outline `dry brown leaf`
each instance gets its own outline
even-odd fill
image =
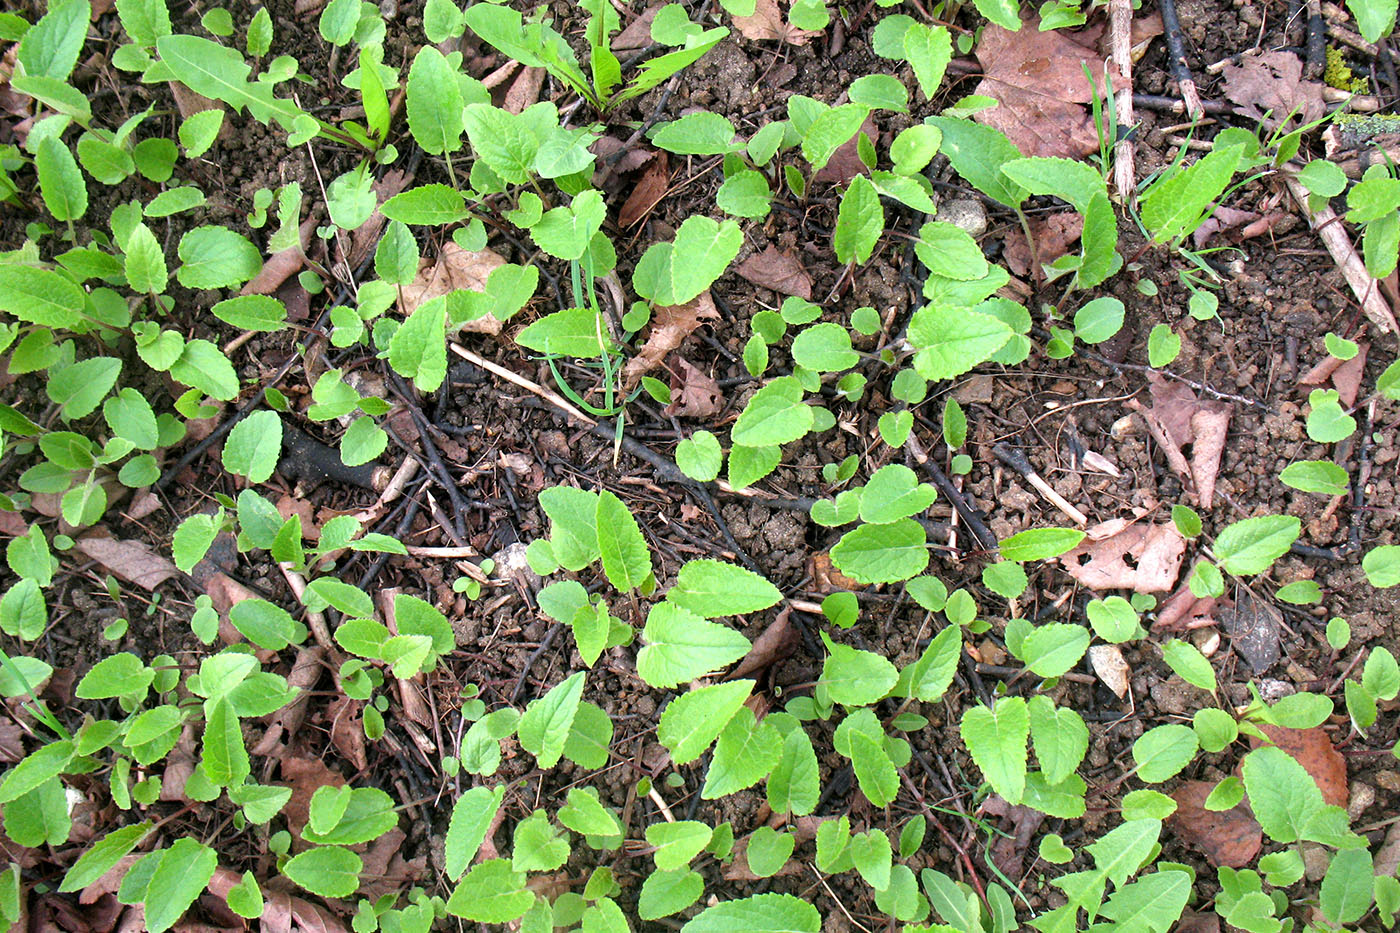
[[[1082,232],[1083,217],[1077,211],[1067,211],[1031,220],[1029,225],[1037,250],[1036,258],[1043,264],[1052,262],[1066,255],[1071,244],[1078,240]],[[1010,270],[1019,277],[1025,277],[1031,270],[1032,257],[1025,235],[1020,229],[1014,229],[1006,235],[1003,255]]]
[[[1037,18],[1032,17],[1015,33],[995,25],[985,26],[975,54],[986,74],[973,93],[989,96],[999,101],[999,106],[975,113],[975,121],[1001,129],[1025,156],[1078,158],[1098,150],[1099,142],[1090,112],[1084,105],[1093,99],[1093,90],[1084,72],[1085,66],[1095,77],[1105,74],[1105,58],[1091,48],[1074,41],[1075,34],[1063,30],[1039,31]]]
[[[774,619],[753,642],[750,650],[734,669],[725,679],[738,679],[790,657],[800,642],[797,632],[790,622],[791,604],[786,604]]]
[[[515,114],[520,114],[527,108],[538,101],[546,70],[539,66],[529,66],[522,69],[506,92],[503,104],[504,109]]]
[[[291,933],[295,922],[297,930],[306,933],[346,933],[346,927],[337,919],[315,905],[301,898],[291,896],[284,892],[264,889],[266,897],[264,911],[260,919],[262,933]],[[209,891],[218,897],[226,899],[229,891],[242,880],[242,874],[226,867],[219,866],[208,884]]]
[[[1203,401],[1186,385],[1149,373],[1149,387],[1153,402],[1152,408],[1144,408],[1137,399],[1130,399],[1126,405],[1140,414],[1153,437],[1162,448],[1173,471],[1193,487],[1199,507],[1206,509],[1213,507],[1213,493],[1233,411],[1231,403],[1216,400]],[[1188,444],[1192,449],[1189,463],[1183,450]]]
[[[415,280],[400,289],[399,310],[405,317],[425,302],[458,289],[485,292],[487,278],[493,270],[505,264],[505,259],[493,250],[467,251],[453,242],[447,242],[442,245],[436,260],[422,259]],[[503,324],[493,316],[488,314],[464,324],[460,329],[465,332],[495,335],[500,333]]]
[[[629,387],[634,386],[642,375],[659,366],[668,354],[679,347],[690,334],[700,325],[701,319],[717,319],[719,315],[708,290],[683,305],[656,307],[653,313],[647,339],[637,354],[624,367],[624,383]]]
[[[798,29],[785,19],[779,6],[777,0],[756,0],[754,14],[750,16],[732,18],[736,29],[746,38],[759,41],[778,40],[794,45],[804,45],[815,37],[821,35],[820,31]]]
[[[673,357],[674,365],[673,377],[671,381],[671,401],[664,409],[667,414],[679,417],[702,418],[715,414],[723,407],[723,394],[714,378],[678,355]]]
[[[1291,729],[1268,724],[1259,724],[1259,728],[1280,748],[1294,758],[1312,777],[1320,789],[1324,803],[1345,808],[1348,801],[1347,771],[1345,758],[1336,749],[1326,731],[1321,726],[1308,729]],[[1256,737],[1251,737],[1251,745],[1256,748],[1264,743]]]
[[[1088,650],[1088,655],[1092,668],[1103,683],[1121,699],[1126,697],[1129,689],[1131,670],[1117,645],[1106,644],[1091,646]]]
[[[336,748],[357,771],[363,771],[367,766],[366,743],[360,709],[361,703],[345,696],[341,696],[329,705],[325,714],[330,723],[331,742]]]
[[[322,786],[342,787],[347,783],[340,773],[330,768],[322,760],[288,755],[280,760],[281,777],[289,783],[292,793],[282,812],[294,836],[300,839],[301,833],[309,819],[309,808],[312,795]]]
[[[872,119],[867,118],[859,132],[835,151],[828,162],[813,177],[813,184],[828,183],[844,185],[851,181],[855,176],[866,172],[867,168],[860,158],[858,148],[860,133],[864,133],[872,142],[878,142],[879,137],[878,130]]]
[[[1224,96],[1237,105],[1236,112],[1253,120],[1260,121],[1269,129],[1278,128],[1295,116],[1300,124],[1310,124],[1325,114],[1322,83],[1302,80],[1302,63],[1294,53],[1285,51],[1271,51],[1256,55],[1246,54],[1238,65],[1228,61],[1223,68]]]
[[[812,279],[801,262],[791,254],[778,250],[776,246],[770,244],[763,252],[752,254],[733,270],[752,284],[769,289],[784,295],[799,297],[810,301],[812,293]]]
[[[252,750],[252,754],[264,756],[271,755],[279,749],[282,737],[293,738],[305,717],[310,696],[324,670],[325,649],[319,645],[308,645],[300,648],[287,679],[288,686],[299,691],[293,700],[272,715],[268,728],[259,742]]]
[[[1184,841],[1202,851],[1215,866],[1238,868],[1250,863],[1262,845],[1262,833],[1259,825],[1242,804],[1225,811],[1211,811],[1204,808],[1204,802],[1215,786],[1213,782],[1193,781],[1181,785],[1171,795],[1179,807],[1164,821]]]
[[[651,31],[651,25],[662,5],[658,4],[649,8],[638,15],[612,39],[611,48],[615,51],[631,51],[646,48],[652,44]]]
[[[643,220],[664,196],[669,188],[670,176],[668,159],[665,152],[658,152],[656,158],[651,161],[619,211],[618,220],[619,226],[625,229]]]
[[[1033,837],[1044,821],[1046,814],[1024,805],[1011,805],[998,795],[993,795],[985,801],[980,810],[1000,818],[1004,824],[1002,829],[1011,831],[999,834],[992,846],[990,855],[994,865],[1010,877],[1020,876],[1024,856]]]
[[[372,901],[385,894],[394,893],[417,878],[426,867],[426,858],[421,856],[412,860],[405,860],[400,853],[407,834],[396,827],[376,839],[364,853],[362,874],[368,878],[360,893]]]
[[[1173,933],[1220,933],[1220,917],[1213,912],[1209,913],[1202,913],[1186,908],[1173,929]]]
[[[117,577],[149,591],[179,573],[175,565],[144,542],[130,539],[122,539],[106,536],[106,528],[99,528],[100,536],[89,535],[77,541],[76,546],[84,555],[101,564]]]
[[[1339,393],[1339,400],[1342,405],[1349,408],[1355,404],[1364,374],[1365,365],[1369,344],[1360,343],[1356,354],[1349,360],[1345,361],[1334,370],[1331,376],[1331,381]]]
[[[252,294],[273,295],[290,278],[300,271],[306,260],[305,250],[320,218],[314,213],[301,224],[298,230],[298,244],[277,252],[270,257],[256,276],[244,285],[239,294],[244,295]]]
[[[1215,597],[1196,597],[1190,590],[1188,584],[1184,584],[1162,603],[1153,626],[1153,630],[1169,633],[1179,632],[1201,627],[1206,624],[1212,624],[1211,616],[1216,604]]]
[[[1233,407],[1227,403],[1215,402],[1206,404],[1192,416],[1190,421],[1193,438],[1190,468],[1200,509],[1210,509],[1213,505],[1213,495],[1219,468],[1225,447]]]
[[[1224,231],[1230,230],[1258,219],[1261,215],[1255,212],[1237,209],[1221,205],[1217,207],[1207,219],[1198,226],[1192,234],[1193,244],[1198,248],[1203,247],[1216,235]]]
[[[1130,589],[1136,592],[1155,593],[1168,591],[1174,586],[1182,563],[1186,541],[1172,523],[1127,522],[1121,518],[1088,528],[1084,543],[1058,558],[1071,576],[1083,585],[1095,590]]]

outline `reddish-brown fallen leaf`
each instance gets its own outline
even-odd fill
[[[707,289],[689,302],[675,306],[663,306],[655,308],[649,327],[648,337],[636,356],[629,360],[624,369],[624,381],[627,386],[634,386],[643,374],[659,366],[667,355],[679,347],[690,334],[699,326],[702,319],[714,319],[720,316]]]
[[[1356,354],[1349,360],[1345,361],[1333,371],[1331,379],[1334,386],[1339,391],[1339,400],[1342,405],[1348,408],[1355,405],[1364,374],[1365,364],[1369,346],[1367,343],[1360,343]]]
[[[1170,590],[1176,582],[1185,550],[1185,540],[1172,523],[1129,522],[1125,519],[1114,519],[1089,528],[1082,544],[1058,558],[1070,574],[1083,585],[1095,590],[1130,589],[1136,592],[1157,593]]]
[[[1010,830],[1009,834],[999,834],[991,849],[992,863],[1005,874],[1015,877],[1020,874],[1024,856],[1033,837],[1045,819],[1045,814],[1030,807],[1022,805],[1011,805],[998,795],[992,795],[981,806],[980,811],[999,817],[1003,824],[1003,830]]]
[[[1036,257],[1041,264],[1049,263],[1066,255],[1072,243],[1079,239],[1083,226],[1083,217],[1077,211],[1067,211],[1040,218],[1030,220],[1031,233],[1037,248]],[[1006,235],[1003,255],[1010,270],[1019,277],[1025,277],[1031,270],[1032,257],[1025,235],[1020,229],[1013,229]]]
[[[778,40],[794,45],[804,45],[816,36],[821,35],[820,31],[798,29],[785,19],[779,6],[777,0],[756,0],[754,13],[749,16],[742,16],[731,17],[735,26],[744,37],[757,41]]]
[[[1171,795],[1178,805],[1177,809],[1165,822],[1182,840],[1202,851],[1214,865],[1235,868],[1250,864],[1262,845],[1262,829],[1242,804],[1225,811],[1205,810],[1204,802],[1214,787],[1214,782],[1195,781],[1182,784]]]
[[[544,68],[537,66],[523,67],[506,93],[503,103],[503,108],[512,113],[518,114],[539,100],[539,96],[545,74]]]
[[[1323,84],[1302,80],[1302,63],[1295,53],[1280,50],[1244,55],[1239,63],[1227,62],[1222,71],[1225,97],[1236,104],[1236,112],[1273,129],[1294,118],[1301,124],[1312,123],[1324,114]]]
[[[318,223],[319,217],[314,211],[300,226],[298,232],[298,244],[273,254],[255,277],[247,282],[240,291],[240,295],[256,294],[272,295],[292,276],[299,272],[306,260],[305,249]]]
[[[1203,403],[1199,410],[1192,415],[1190,423],[1193,437],[1190,467],[1199,507],[1203,509],[1210,509],[1213,505],[1213,496],[1219,469],[1226,443],[1228,428],[1233,409],[1229,403],[1217,402]]]
[[[1098,150],[1099,140],[1087,103],[1093,99],[1093,89],[1084,74],[1085,68],[1098,79],[1105,74],[1105,58],[1093,49],[1074,41],[1075,34],[1064,30],[1039,31],[1037,18],[1032,17],[1015,33],[993,24],[985,27],[975,53],[986,75],[973,92],[999,100],[999,106],[977,112],[973,119],[1001,130],[1025,156],[1078,158]]]
[[[1220,933],[1220,917],[1213,912],[1209,913],[1201,913],[1186,907],[1173,929],[1173,933]]]
[[[813,184],[829,183],[844,185],[851,181],[855,176],[866,172],[867,168],[859,155],[858,149],[860,134],[864,133],[872,142],[878,142],[879,136],[878,130],[872,119],[867,118],[859,132],[835,151],[828,162],[813,177]]]
[[[790,622],[791,605],[785,605],[776,617],[754,641],[750,650],[726,679],[738,679],[770,666],[791,656],[800,642],[798,634]]]
[[[299,839],[309,817],[309,808],[312,795],[322,786],[343,786],[347,783],[340,773],[330,768],[322,760],[288,755],[280,760],[281,775],[290,785],[292,793],[282,812],[293,835]]]
[[[458,289],[463,289],[480,292],[485,291],[487,278],[493,270],[505,264],[505,258],[490,249],[475,251],[465,250],[452,241],[442,245],[436,260],[422,259],[415,279],[409,284],[401,287],[399,294],[399,309],[406,316],[426,301]],[[493,316],[488,314],[464,324],[460,329],[466,332],[494,335],[500,333],[503,324]]]
[[[264,911],[260,919],[262,932],[283,931],[290,933],[295,921],[299,933],[347,933],[346,928],[339,920],[310,902],[280,891],[264,889],[265,899]],[[226,899],[230,890],[242,881],[241,873],[220,865],[216,870],[208,885],[209,891],[218,897]]]
[[[95,532],[78,540],[75,546],[85,555],[101,564],[119,578],[149,591],[180,572],[173,563],[144,542],[130,539],[120,539],[108,536],[105,528],[98,528]]]
[[[646,48],[652,44],[651,31],[651,25],[658,11],[662,8],[662,4],[657,4],[645,10],[634,19],[612,39],[611,48],[615,51],[630,51]]]
[[[1262,723],[1259,728],[1280,748],[1298,761],[1317,783],[1326,804],[1345,807],[1348,801],[1347,772],[1345,758],[1336,749],[1326,731],[1321,726],[1308,729],[1291,729]],[[1263,744],[1258,738],[1251,738],[1251,745],[1257,747]]]
[[[364,732],[360,711],[362,703],[342,695],[334,701],[326,708],[325,717],[329,722],[332,743],[336,748],[356,770],[364,770],[367,766],[367,756]]]
[[[671,382],[671,401],[665,409],[667,414],[679,417],[704,418],[716,414],[723,406],[723,394],[714,378],[678,355],[673,355],[673,378]]]
[[[627,228],[643,220],[664,196],[669,188],[670,176],[668,159],[665,152],[658,152],[656,156],[646,168],[618,213],[618,223],[620,227]]]
[[[1202,627],[1200,620],[1210,618],[1216,604],[1215,597],[1196,597],[1190,590],[1188,584],[1183,584],[1172,595],[1162,602],[1153,625],[1153,630],[1165,633],[1178,633],[1194,628]]]
[[[1150,373],[1149,387],[1153,402],[1151,408],[1146,408],[1136,399],[1130,399],[1126,405],[1140,414],[1154,439],[1162,448],[1171,468],[1194,488],[1198,506],[1207,509],[1212,507],[1215,484],[1234,407],[1230,403],[1216,400],[1202,401],[1188,386]],[[1187,461],[1184,449],[1191,446],[1191,460]]]
[[[752,254],[734,269],[737,274],[754,285],[770,289],[780,294],[799,297],[810,301],[812,293],[812,279],[801,262],[789,253],[778,250],[776,246],[770,244],[763,252]]]

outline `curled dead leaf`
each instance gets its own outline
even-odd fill
[[[619,212],[618,225],[624,229],[630,227],[644,219],[664,196],[669,188],[670,177],[668,156],[663,152],[658,152],[656,156],[647,166]]]
[[[1067,211],[1043,217],[1031,219],[1029,224],[1032,237],[1037,247],[1036,258],[1043,264],[1052,262],[1068,253],[1070,246],[1082,235],[1083,217],[1077,211]],[[1031,253],[1025,234],[1018,228],[1008,232],[1005,239],[1004,256],[1008,267],[1017,277],[1024,277],[1030,273],[1032,260]]]
[[[729,675],[725,679],[738,679],[779,662],[792,655],[801,640],[790,621],[791,605],[785,606],[754,641],[750,650]]]
[[[1088,655],[1092,668],[1103,683],[1121,699],[1126,698],[1130,685],[1129,680],[1131,671],[1118,646],[1109,644],[1091,646],[1088,650]]]
[[[674,371],[671,383],[671,400],[664,412],[679,417],[702,418],[717,414],[723,406],[723,394],[714,378],[678,355],[673,358]]]
[[[624,368],[624,382],[629,387],[634,386],[643,374],[659,366],[667,355],[679,347],[690,334],[699,326],[702,319],[715,319],[719,316],[710,294],[708,290],[683,305],[658,307],[654,309],[646,342]]]
[[[1262,845],[1261,828],[1242,803],[1226,811],[1207,810],[1203,804],[1214,787],[1214,782],[1194,781],[1179,786],[1171,795],[1178,805],[1177,810],[1164,821],[1182,840],[1202,851],[1214,865],[1235,868],[1250,864]]]
[[[821,35],[820,31],[806,30],[797,28],[784,18],[777,0],[756,0],[754,13],[749,16],[737,16],[732,18],[735,28],[746,38],[759,41],[776,40],[794,45],[804,45],[815,37]]]

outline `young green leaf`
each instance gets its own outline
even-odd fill
[[[557,685],[542,697],[531,702],[519,722],[517,732],[521,747],[535,756],[541,768],[553,768],[561,756],[578,709],[584,684],[585,672],[579,671]]]
[[[823,631],[822,638],[829,652],[823,664],[820,682],[825,686],[833,702],[852,707],[865,706],[887,696],[898,680],[898,673],[893,664],[882,655],[834,643]]]
[[[671,688],[727,665],[744,656],[751,646],[747,638],[731,628],[708,620],[674,603],[663,602],[651,606],[642,634],[643,647],[637,656],[637,673],[649,684],[656,687]]]
[[[755,573],[737,565],[706,559],[691,560],[681,567],[674,586],[666,593],[666,600],[705,618],[753,613],[769,608],[782,600],[782,594],[772,583]]]
[[[605,573],[615,588],[624,592],[641,587],[652,572],[650,551],[635,520],[626,506],[615,494],[605,490],[599,493],[596,518],[599,548]]]
[[[1280,557],[1287,552],[1301,532],[1301,520],[1295,516],[1264,515],[1235,522],[1222,530],[1216,539],[1214,550],[1222,568],[1231,574],[1246,575],[1263,573]]]
[[[902,518],[887,524],[864,524],[846,533],[831,551],[832,561],[842,573],[863,584],[896,582],[914,577],[927,567],[929,560],[926,535],[922,526],[912,518]]]
[[[503,924],[521,917],[535,903],[535,895],[525,887],[526,875],[513,869],[509,860],[497,858],[478,863],[458,885],[447,902],[446,909],[449,914],[482,923]]]
[[[1025,788],[1028,738],[1030,723],[1026,701],[1019,697],[1001,697],[992,708],[977,706],[966,709],[960,724],[960,734],[974,761],[994,790],[1010,803],[1020,803]]]
[[[191,838],[179,838],[167,849],[151,877],[145,895],[146,928],[154,933],[162,933],[174,924],[204,889],[212,877],[217,866],[218,859],[215,851]]]
[[[868,261],[884,229],[885,219],[879,195],[871,181],[865,175],[856,175],[841,198],[837,221],[833,236],[833,249],[838,260],[843,263],[863,263]]]

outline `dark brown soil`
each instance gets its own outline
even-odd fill
[[[1215,508],[1204,514],[1206,536],[1238,519],[1268,511],[1301,516],[1304,545],[1342,552],[1336,559],[1289,555],[1254,587],[1268,599],[1278,584],[1314,578],[1326,597],[1316,609],[1282,606],[1281,660],[1257,673],[1235,655],[1228,635],[1211,628],[1190,635],[1213,654],[1225,701],[1245,705],[1250,682],[1275,681],[1280,692],[1337,688],[1360,646],[1400,647],[1394,622],[1400,596],[1366,585],[1356,547],[1400,542],[1395,426],[1400,408],[1384,400],[1374,408],[1371,476],[1360,510],[1288,489],[1276,477],[1288,462],[1334,456],[1304,432],[1307,391],[1297,377],[1322,358],[1324,333],[1355,337],[1365,320],[1333,262],[1304,225],[1223,254],[1219,321],[1189,318],[1180,257],[1153,248],[1104,288],[1131,308],[1119,360],[1141,364],[1152,325],[1171,323],[1184,341],[1170,372],[1236,398]],[[442,431],[434,440],[460,484],[464,541],[484,556],[548,533],[534,495],[558,482],[612,489],[630,505],[651,545],[662,590],[685,560],[702,556],[734,558],[725,530],[789,598],[819,601],[831,587],[821,558],[839,536],[799,510],[716,493],[723,530],[704,503],[642,461],[558,416],[516,387],[462,364],[440,395],[412,400]],[[1043,355],[1041,338],[1027,363],[1009,370],[992,365],[930,391],[914,431],[945,461],[937,429],[946,397],[959,398],[967,412],[973,467],[963,491],[998,536],[1066,521],[990,451],[1000,441],[1023,447],[1040,474],[1095,522],[1182,501],[1183,487],[1145,434],[1115,431],[1129,398],[1148,398],[1144,372],[1079,355],[1058,362]],[[534,610],[527,584],[497,586],[471,603],[450,588],[461,572],[451,560],[393,558],[376,573],[374,587],[397,586],[436,602],[453,622],[458,645],[432,686],[444,749],[425,755],[389,713],[391,744],[371,744],[366,779],[406,802],[453,794],[437,760],[461,731],[460,688],[474,683],[488,709],[523,704],[583,666],[569,638]],[[649,688],[634,674],[632,649],[617,648],[592,667],[585,698],[606,710],[616,728],[610,766],[596,776],[567,763],[543,776],[510,740],[496,780],[511,782],[502,847],[514,822],[538,807],[557,808],[568,788],[586,780],[636,828],[660,818],[636,781],[652,777],[676,816],[731,823],[740,838],[769,818],[761,791],[699,801],[706,759],[680,769],[674,784],[654,731],[669,696]],[[833,103],[855,77],[892,67],[869,52],[869,30],[880,13],[866,6],[834,56],[826,37],[797,48],[730,37],[682,77],[656,117],[667,120],[699,107],[723,113],[745,134],[781,115],[794,93]],[[1123,646],[1132,674],[1130,699],[1121,700],[1097,680],[1087,662],[1051,692],[1057,703],[1082,711],[1094,735],[1082,774],[1090,786],[1090,814],[1081,824],[1045,823],[1072,841],[1111,826],[1122,795],[1143,784],[1117,780],[1131,765],[1130,746],[1148,727],[1188,717],[1207,698],[1168,670],[1153,639]],[[872,261],[845,277],[829,246],[839,191],[825,183],[800,202],[786,195],[766,221],[745,223],[744,258],[773,244],[801,258],[831,321],[865,304],[906,321],[916,289],[914,260],[897,237],[886,237]],[[977,817],[978,773],[954,736],[962,710],[1003,679],[968,662],[924,729],[907,735],[917,757],[905,773],[945,822],[909,864],[963,875],[963,848],[985,880],[989,822]],[[178,215],[156,232],[173,244],[187,223],[226,223],[258,240],[267,234],[242,226],[256,190],[298,179],[312,204],[320,202],[319,185],[351,165],[352,153],[321,144],[287,152],[282,134],[239,119],[205,159],[177,167],[177,178],[202,186],[211,202],[200,216]],[[102,627],[120,613],[132,622],[121,648],[193,661],[187,622],[197,587],[168,583],[153,614],[132,598],[115,608],[96,570],[71,575],[44,650],[74,677],[115,647],[99,640]],[[891,402],[874,368],[860,403],[829,402],[840,428],[785,447],[781,466],[759,485],[760,495],[783,500],[831,495],[820,466],[859,453],[864,475],[903,456],[880,443],[875,421]],[[722,318],[703,325],[677,352],[726,387],[726,408],[708,421],[681,421],[680,434],[729,425],[754,387],[739,359],[754,311],[778,306],[782,297],[728,274],[713,287]],[[1218,96],[1204,66],[1251,48],[1299,45],[1280,6],[1180,0],[1189,56],[1205,98]],[[707,896],[738,897],[765,890],[795,893],[821,908],[830,931],[885,928],[867,886],[850,874],[822,881],[810,867],[760,882],[729,880],[712,860],[705,867]],[[1400,773],[1384,750],[1397,741],[1393,714],[1362,739],[1338,716],[1328,728],[1348,761],[1353,797],[1370,801],[1352,820],[1377,842],[1400,803]],[[644,249],[695,212],[710,214],[722,174],[717,160],[680,160],[672,191],[639,228],[615,236],[622,282]],[[296,17],[290,0],[274,0],[274,54],[294,53],[318,83],[297,88],[303,105],[338,116],[355,105],[339,82],[348,65],[325,53],[312,15]],[[862,622],[834,638],[908,662],[938,627],[895,586],[862,593]],[[158,511],[139,523],[110,516],[114,535],[147,539],[164,549],[179,518],[239,489],[218,467],[217,446],[181,474]],[[854,829],[899,824],[922,810],[907,789],[885,815],[860,798],[831,743],[831,726],[809,723],[827,788],[819,815],[850,813]],[[930,573],[972,592],[992,628],[974,646],[984,669],[1006,663],[1000,638],[1010,607],[980,582],[987,553],[935,551]],[[801,635],[793,655],[762,674],[763,699],[774,708],[809,691],[820,669],[819,617],[794,613]],[[1058,566],[1035,567],[1018,612],[1028,619],[1081,619],[1088,598]],[[534,303],[497,339],[468,337],[473,350],[545,386],[554,378],[508,339],[516,328],[555,308],[544,283]],[[317,521],[373,502],[371,492],[273,478],[270,493],[306,503]],[[597,864],[611,864],[630,910],[648,864],[579,847],[559,879],[576,890]],[[673,455],[676,424],[643,395],[628,410],[628,434],[665,458]],[[233,358],[247,384],[264,384],[294,349],[286,334],[250,341]],[[423,508],[401,539],[412,546],[452,546],[426,499],[451,508],[437,483],[414,483],[409,496]],[[1182,118],[1139,110],[1139,178],[1170,162],[1176,150],[1161,128]],[[223,296],[174,288],[175,315],[190,336],[235,337],[205,311]],[[420,4],[403,2],[390,22],[386,61],[403,69],[422,40]],[[335,748],[318,698],[294,751],[358,776]],[[1033,845],[1015,882],[1038,909],[1057,903],[1045,882],[1062,870],[1036,860]],[[954,78],[940,100],[876,121],[884,139],[971,91],[972,83]],[[243,558],[232,575],[290,606],[276,566]],[[1137,66],[1138,92],[1172,95],[1160,39]],[[429,853],[445,830],[447,807],[439,804],[405,845],[405,859]],[[120,83],[110,106],[126,114],[152,103],[171,108],[166,90]],[[1121,478],[1072,468],[1067,439],[1068,431],[1119,467]],[[660,88],[612,117],[612,134],[623,140],[664,101]],[[130,181],[95,198],[88,219],[103,222],[114,204],[154,193],[145,182]],[[1199,757],[1182,779],[1223,777],[1236,763],[1229,751]],[[1394,340],[1373,335],[1362,393],[1394,357]],[[31,215],[7,210],[0,222],[0,248],[15,248]],[[1353,646],[1332,652],[1321,631],[1333,615],[1350,621]],[[996,256],[1015,221],[993,209],[983,248]],[[279,386],[299,411],[308,399],[307,379],[299,364]],[[1263,181],[1233,194],[1228,206],[1252,209],[1276,193]],[[378,372],[384,361],[331,350],[328,364]],[[337,289],[304,298],[304,327],[315,325]],[[1200,857],[1167,834],[1163,856],[1209,870]],[[514,263],[541,259],[503,235],[491,245]],[[490,52],[466,45],[467,67],[480,77],[497,64]],[[446,180],[445,170],[430,156],[419,163],[415,183]],[[752,639],[774,619],[772,610],[741,623]],[[363,554],[339,570],[356,581],[373,562]],[[942,197],[977,196],[947,173]],[[631,174],[613,191],[613,216],[639,176]],[[944,496],[928,516],[939,523],[957,519]],[[1130,256],[1141,240],[1127,219],[1121,249]],[[891,213],[895,231],[914,230],[923,219]],[[167,114],[149,130],[172,136],[178,117]],[[1355,473],[1359,451],[1354,443],[1341,464]],[[625,603],[613,609],[637,627],[643,623]],[[808,841],[794,856],[805,867],[815,858]],[[568,23],[573,5],[555,3],[556,18]],[[397,466],[403,451],[392,443],[383,460]],[[252,13],[243,2],[232,4],[236,23]],[[445,895],[434,871],[421,882]],[[792,365],[776,347],[772,369]],[[1026,678],[1011,682],[1012,692],[1033,690]],[[21,379],[6,394],[35,390]]]

